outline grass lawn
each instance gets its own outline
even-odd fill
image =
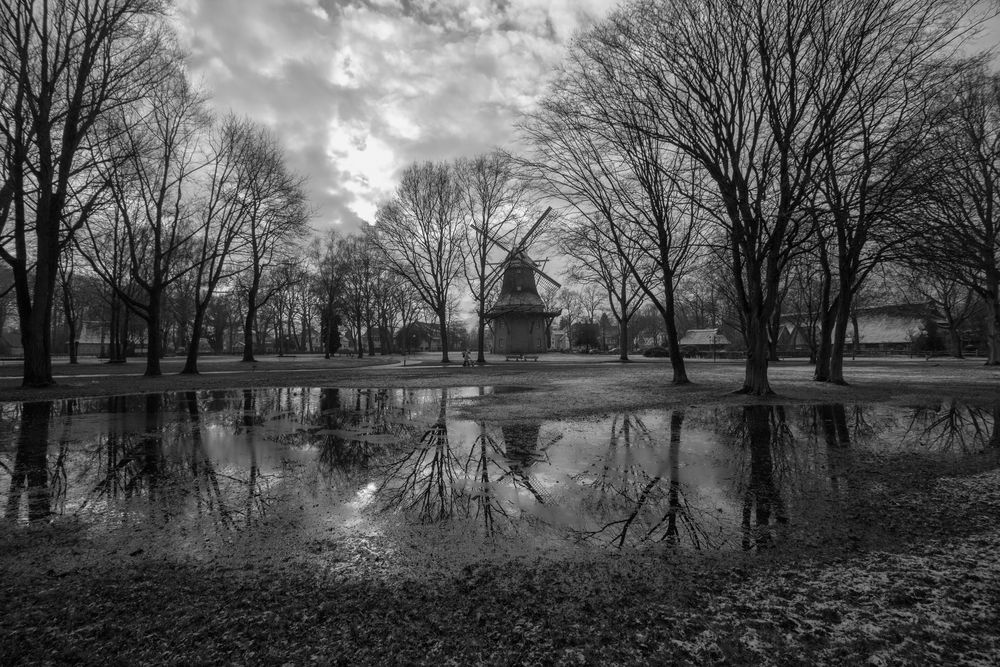
[[[330,540],[314,540],[279,552],[259,548],[249,535],[216,541],[206,558],[160,549],[153,533],[101,535],[65,518],[43,525],[0,524],[0,664],[594,664],[1000,664],[1000,472],[993,452],[984,452],[976,465],[941,471],[914,457],[895,457],[861,470],[869,487],[880,491],[877,504],[848,508],[840,538],[748,553],[696,553],[659,546],[645,549],[482,551],[454,556],[446,544],[416,565]],[[372,358],[264,357],[255,365],[207,358],[198,377],[177,376],[181,361],[167,360],[164,377],[143,378],[141,364],[55,364],[58,385],[44,390],[20,389],[17,365],[0,366],[0,401],[12,401],[176,390],[264,386],[417,387],[486,385],[528,387],[530,391],[493,394],[462,409],[489,420],[556,419],[636,408],[748,404],[759,400],[733,394],[743,376],[741,362],[692,361],[688,371],[694,385],[672,387],[666,361],[644,359],[623,365],[604,357],[545,355],[539,362],[507,362],[496,356],[484,367],[442,366],[433,354],[407,358]],[[1000,371],[973,360],[875,360],[846,363],[849,386],[817,385],[804,361],[782,361],[772,368],[773,404],[880,402],[902,406],[935,404],[948,397],[989,409],[1000,401]],[[333,569],[315,564],[341,551],[346,554]]]

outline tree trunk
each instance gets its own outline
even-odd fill
[[[964,358],[964,352],[962,344],[961,335],[958,329],[958,325],[954,320],[950,313],[947,314],[949,337],[953,356],[960,359]]]
[[[483,308],[481,307],[478,314],[477,347],[477,364],[486,364],[484,352],[485,346],[485,331],[486,327],[485,314]]]
[[[161,376],[162,333],[160,329],[161,316],[160,309],[160,294],[150,293],[147,323],[147,351],[145,376]]]
[[[747,319],[745,337],[746,337],[747,353],[744,384],[738,393],[760,396],[773,395],[774,393],[770,386],[768,378],[769,353],[768,336],[769,327],[767,321],[753,313]]]
[[[856,359],[860,352],[860,347],[861,343],[860,338],[859,325],[856,312],[851,312],[850,318],[853,330],[852,353],[852,359]]]
[[[109,339],[108,363],[124,363],[125,359],[125,350],[124,333],[126,324],[125,321],[123,303],[115,292],[112,296],[110,308]]]
[[[51,320],[52,298],[36,294],[35,303],[28,307],[27,317],[21,316],[21,338],[24,356],[22,387],[44,387],[54,385],[51,363]],[[39,287],[36,279],[36,290]]]
[[[844,354],[846,345],[846,332],[851,314],[850,309],[851,305],[850,293],[842,289],[836,301],[836,316],[833,334],[830,361],[830,373],[828,381],[835,384],[846,385],[843,373]]]
[[[192,329],[191,339],[188,346],[185,364],[180,374],[198,374],[197,364],[199,351],[199,345],[206,308],[196,307],[195,317],[191,327]]]
[[[776,362],[780,360],[778,350],[778,340],[780,329],[781,308],[778,304],[774,309],[769,326],[769,361]]]
[[[628,354],[629,336],[627,320],[623,320],[619,319],[619,361],[629,361]]]
[[[69,362],[71,364],[78,364],[76,339],[77,335],[77,319],[73,313],[72,301],[68,291],[68,285],[63,285],[63,306],[67,325]]]
[[[252,305],[248,305],[247,313],[243,325],[243,340],[244,346],[241,361],[246,362],[252,362],[256,361],[254,355],[254,324],[256,317],[256,308]]]
[[[839,295],[835,296],[831,303],[830,294],[831,289],[828,278],[824,277],[823,291],[820,309],[820,320],[819,343],[816,353],[815,367],[813,380],[820,382],[826,382],[830,380],[831,374],[831,362],[833,333],[839,301]]]
[[[441,338],[442,352],[442,363],[450,363],[448,352],[447,316],[446,311],[443,307],[438,313]]]
[[[986,327],[988,355],[986,365],[1000,365],[1000,300],[997,295],[997,291],[994,289],[991,294],[984,299],[986,307]]]
[[[44,256],[51,253],[40,255],[36,264],[33,289],[29,295],[28,277],[26,269],[22,271],[20,266],[14,271],[21,330],[21,338],[24,356],[22,387],[44,387],[54,385],[51,362],[51,320],[55,282],[55,259]],[[39,230],[39,246],[43,246],[43,233]],[[43,226],[39,220],[39,227]]]
[[[360,314],[358,314],[356,321],[357,322],[356,329],[357,358],[363,358],[364,356],[362,329]]]
[[[684,361],[679,348],[679,339],[676,324],[672,278],[667,276],[664,281],[665,292],[664,301],[664,322],[666,330],[668,348],[673,375],[672,383],[676,385],[688,384],[690,382],[687,376]]]

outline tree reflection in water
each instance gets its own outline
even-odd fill
[[[447,389],[441,389],[437,419],[422,435],[411,450],[386,466],[383,478],[376,491],[376,496],[381,498],[385,508],[397,508],[421,522],[434,522],[450,518],[453,514],[456,499],[461,491],[456,482],[456,472],[461,469],[461,464],[451,447],[448,439],[447,416]]]
[[[955,451],[961,453],[980,451],[988,447],[1000,447],[1000,403],[987,408],[964,404],[953,399],[935,405],[919,407],[914,410],[907,431],[918,434],[919,442],[925,446],[938,451]]]
[[[744,550],[766,548],[772,546],[775,536],[772,521],[779,527],[788,524],[788,514],[775,478],[774,455],[781,456],[793,443],[793,438],[786,422],[785,407],[765,405],[748,405],[743,408],[741,421],[736,432],[750,452],[750,469],[749,480],[743,492],[742,517],[742,546]]]
[[[829,480],[832,493],[836,496],[851,493],[851,431],[848,425],[846,410],[844,404],[821,404],[813,407],[814,422],[821,428],[825,445]],[[855,410],[855,424],[858,424],[859,411]]]
[[[608,450],[595,475],[592,469],[576,476],[577,481],[590,492],[584,500],[588,512],[598,517],[598,527],[575,531],[579,540],[604,540],[619,547],[629,544],[660,542],[677,545],[686,539],[696,550],[715,546],[717,540],[704,521],[708,516],[693,506],[686,496],[680,473],[681,442],[685,410],[673,410],[670,414],[669,448],[665,462],[658,450],[659,445],[641,418],[631,413],[613,416]],[[646,447],[657,462],[657,471],[651,475],[643,465],[642,457],[636,455],[635,447]]]
[[[47,519],[51,510],[51,493],[47,458],[49,439],[50,416],[53,404],[50,400],[22,403],[20,414],[20,424],[11,476],[5,515],[8,520],[19,520],[21,516],[21,505],[23,497],[27,496],[27,519],[32,522]]]
[[[438,403],[436,420],[418,437],[414,433],[410,441],[415,443],[391,462],[379,468],[380,480],[374,494],[380,511],[401,511],[413,521],[424,523],[471,519],[492,537],[499,529],[498,520],[503,519],[508,527],[526,518],[520,510],[519,492],[523,489],[539,504],[547,503],[548,495],[532,477],[531,466],[543,459],[545,449],[559,439],[561,434],[540,443],[540,423],[531,423],[493,427],[483,421],[475,422],[475,436],[468,441],[463,437],[453,443],[447,420],[448,389],[442,389]]]
[[[225,427],[235,434],[246,433],[250,462],[246,469],[218,470],[204,443],[203,404],[221,400],[218,395],[191,391],[173,395],[150,394],[140,397],[109,397],[106,404],[107,424],[90,455],[102,474],[78,510],[105,507],[146,511],[148,521],[163,523],[186,516],[207,518],[217,527],[227,529],[251,526],[255,518],[263,516],[275,498],[268,492],[272,476],[262,474],[257,463],[252,434],[261,419],[255,407],[256,390],[245,390],[229,397],[227,405],[236,402],[240,407],[239,417]],[[136,429],[128,419],[136,398],[140,399],[143,407],[142,429]]]
[[[343,390],[335,388],[322,388],[319,401],[320,413],[315,425],[319,428],[311,432],[312,443],[319,448],[319,464],[329,483],[346,489],[353,483],[366,480],[371,470],[384,460],[407,436],[414,427],[411,423],[413,394],[411,390],[376,389],[372,390]],[[341,403],[348,403],[350,407],[344,407]],[[349,399],[353,392],[353,402]]]

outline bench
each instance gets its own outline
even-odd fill
[[[538,355],[526,355],[518,353],[516,354],[510,354],[506,355],[506,361],[526,361],[530,360],[538,362]]]

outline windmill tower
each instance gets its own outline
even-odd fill
[[[489,238],[492,243],[508,254],[495,268],[492,281],[502,277],[499,298],[485,315],[492,325],[494,352],[502,354],[536,354],[547,349],[546,335],[547,321],[558,315],[560,311],[547,311],[537,290],[536,275],[557,287],[559,283],[542,271],[538,264],[527,255],[527,248],[535,236],[541,224],[551,211],[550,206],[522,238],[509,248],[491,236]]]

